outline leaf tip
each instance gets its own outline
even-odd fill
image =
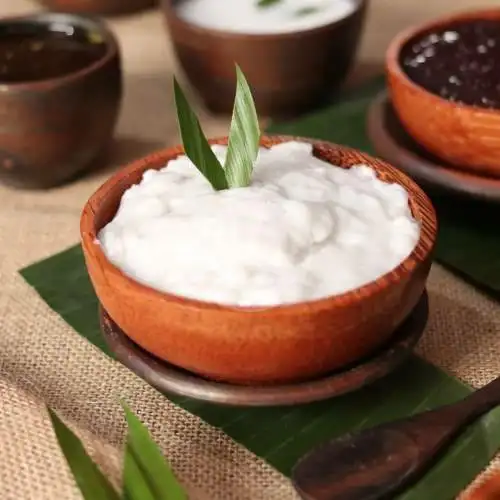
[[[246,84],[246,86],[249,86],[245,75],[240,66],[236,63],[235,64],[235,68],[237,80],[237,82]]]
[[[181,86],[175,76],[174,75],[173,80],[174,100],[177,107],[178,105],[178,103],[179,97],[182,92]]]
[[[47,406],[46,408],[54,430],[56,430],[56,427],[62,423],[62,421],[58,416],[54,410]]]
[[[132,410],[125,400],[122,398],[120,398],[119,401],[122,408],[124,412],[127,422],[137,419],[137,418]]]

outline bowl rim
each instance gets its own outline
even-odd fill
[[[390,287],[404,271],[406,267],[414,269],[432,255],[435,245],[438,227],[436,213],[431,201],[418,184],[405,174],[385,161],[350,147],[338,145],[332,142],[295,136],[269,134],[261,136],[261,148],[266,140],[273,140],[277,144],[293,140],[306,142],[314,146],[351,152],[364,155],[367,164],[373,160],[377,161],[379,168],[405,180],[413,192],[410,196],[428,217],[422,217],[419,221],[421,225],[419,238],[411,253],[397,266],[375,280],[352,290],[339,294],[306,301],[265,306],[243,306],[218,303],[180,296],[173,293],[160,291],[136,280],[122,271],[107,258],[98,242],[94,222],[96,212],[102,201],[117,185],[121,185],[124,191],[132,185],[127,182],[127,177],[139,170],[148,170],[147,165],[162,165],[184,153],[182,146],[170,147],[150,154],[127,165],[112,176],[92,194],[84,206],[81,214],[80,225],[81,244],[86,253],[92,254],[92,258],[100,262],[99,267],[106,266],[106,271],[127,282],[128,286],[134,288],[154,300],[166,301],[197,310],[204,310],[246,313],[267,313],[294,314],[301,311],[306,312],[319,311],[331,308],[333,304],[339,306],[358,302],[360,298],[367,299],[377,292]],[[209,139],[210,144],[227,144],[227,136]]]
[[[173,23],[185,30],[189,30],[201,36],[216,38],[229,41],[247,41],[276,42],[323,33],[338,25],[348,22],[351,18],[361,11],[365,10],[369,0],[352,0],[355,4],[354,9],[347,15],[338,19],[322,25],[302,30],[276,33],[254,33],[234,32],[222,29],[211,28],[197,25],[187,21],[177,15],[176,10],[173,6],[174,0],[161,0],[161,7],[165,14],[168,23]]]
[[[500,109],[496,108],[485,108],[468,104],[448,100],[430,91],[412,80],[403,69],[400,63],[400,54],[403,48],[411,39],[416,37],[425,32],[434,28],[441,28],[458,21],[470,21],[486,19],[497,19],[500,23],[500,8],[485,8],[481,9],[470,9],[454,13],[441,16],[425,22],[414,25],[400,32],[392,39],[386,52],[385,63],[388,74],[396,78],[407,88],[414,92],[418,92],[425,95],[430,100],[437,104],[466,112],[481,113],[491,116],[500,116]]]
[[[46,26],[51,23],[58,22],[80,27],[86,30],[93,29],[98,31],[104,37],[106,48],[105,53],[98,59],[87,65],[77,70],[55,77],[36,80],[32,81],[4,82],[0,81],[0,89],[7,91],[13,90],[45,90],[71,83],[85,77],[107,65],[111,60],[119,55],[119,49],[117,39],[111,30],[101,19],[88,16],[68,13],[54,12],[41,12],[37,13],[15,16],[4,17],[0,19],[0,26],[6,25],[26,23]]]

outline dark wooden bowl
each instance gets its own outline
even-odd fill
[[[183,0],[163,0],[163,8],[176,55],[189,81],[198,92],[208,108],[214,113],[231,113],[236,83],[234,63],[238,63],[247,77],[252,88],[258,112],[261,116],[282,117],[298,114],[323,103],[343,82],[356,52],[366,12],[367,0],[360,0],[355,11],[345,18],[327,25],[306,31],[280,34],[249,34],[233,33],[199,27],[180,19],[176,13],[175,3]]]
[[[158,5],[159,0],[38,0],[41,4],[50,9],[55,11],[76,13],[81,14],[108,15],[128,14],[153,7]]]
[[[428,91],[411,80],[401,67],[400,56],[402,48],[413,39],[428,31],[446,26],[460,20],[491,19],[500,19],[500,8],[456,14],[408,29],[397,36],[391,43],[386,56],[386,67],[391,100],[402,123],[416,141],[437,156],[458,168],[468,170],[476,174],[500,177],[500,110],[485,109],[450,101]]]
[[[172,364],[214,380],[236,383],[262,384],[295,382],[320,376],[353,363],[372,353],[385,343],[414,308],[422,295],[430,268],[437,227],[435,212],[428,198],[420,188],[404,174],[386,163],[354,150],[329,143],[298,138],[313,144],[315,155],[325,161],[346,168],[361,163],[369,164],[383,180],[399,183],[408,191],[413,216],[421,223],[421,235],[413,252],[396,268],[373,282],[351,292],[319,300],[273,307],[235,307],[189,299],[158,291],[139,283],[122,272],[107,259],[96,240],[98,231],[114,217],[124,191],[139,181],[147,169],[159,169],[183,152],[181,147],[170,148],[139,160],[120,170],[92,195],[83,210],[80,229],[86,266],[99,301],[116,324],[135,342],[147,351]],[[291,137],[263,137],[261,143],[265,147],[291,140]],[[227,144],[227,138],[211,140],[211,144]]]
[[[0,38],[2,33],[35,28],[49,30],[50,24],[65,25],[99,35],[103,38],[105,46],[102,57],[79,70],[55,78],[12,83],[0,83],[0,112],[2,116],[2,126],[0,130],[0,179],[10,185],[27,188],[48,188],[69,180],[89,167],[109,143],[112,137],[121,101],[122,89],[120,57],[117,43],[114,36],[101,22],[68,14],[55,14],[46,13],[23,17],[0,19]]]

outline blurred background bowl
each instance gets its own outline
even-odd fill
[[[303,31],[273,34],[249,34],[229,32],[196,26],[180,18],[176,11],[176,4],[185,0],[163,0],[162,4],[175,53],[189,81],[199,94],[209,110],[216,113],[230,113],[233,105],[235,84],[235,61],[240,65],[252,88],[258,112],[261,116],[276,117],[292,116],[316,107],[326,101],[342,84],[353,61],[361,34],[368,0],[358,0],[354,11],[346,17],[329,24]]]
[[[105,151],[113,135],[122,97],[122,80],[119,50],[114,36],[101,22],[68,14],[46,14],[41,14],[0,20],[0,37],[14,34],[27,39],[34,34],[48,33],[58,29],[63,37],[65,31],[84,40],[93,40],[104,45],[98,56],[79,69],[50,78],[13,81],[0,78],[0,113],[2,120],[0,131],[0,179],[10,185],[27,188],[49,188],[69,180],[89,167],[100,154]]]
[[[391,101],[399,118],[407,131],[416,141],[430,152],[458,168],[482,175],[500,177],[500,110],[483,108],[451,101],[429,91],[412,81],[403,69],[401,62],[401,53],[404,47],[423,34],[444,28],[458,21],[484,19],[497,19],[500,23],[500,9],[491,9],[457,14],[438,19],[409,29],[403,32],[393,40],[387,52],[386,67]]]
[[[38,0],[42,5],[52,10],[62,12],[86,14],[105,15],[110,15],[125,14],[134,12],[153,7],[158,5],[159,0]]]

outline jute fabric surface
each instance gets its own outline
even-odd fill
[[[110,359],[76,333],[40,299],[18,274],[20,268],[72,245],[78,240],[78,222],[81,208],[88,197],[116,166],[158,148],[178,142],[171,91],[171,76],[175,68],[167,34],[157,11],[111,21],[119,38],[124,58],[125,98],[115,143],[107,167],[68,186],[47,192],[26,192],[0,188],[0,339],[0,498],[44,500],[81,498],[57,445],[45,407],[52,406],[84,440],[91,453],[115,483],[119,484],[121,451],[125,426],[118,398],[124,396],[150,429],[194,499],[245,500],[296,498],[288,479],[218,430],[172,404],[162,395],[118,363]],[[418,350],[428,359],[467,382],[479,387],[500,373],[500,305],[436,265],[433,269],[429,283],[431,306],[430,324]],[[389,40],[401,28],[448,10],[475,5],[475,0],[428,2],[373,0],[360,54],[360,64],[354,77],[377,71]],[[0,15],[13,15],[37,10],[38,6],[26,0],[1,0]],[[200,113],[208,135],[223,135],[227,129],[227,120]],[[483,4],[497,4],[492,0]]]

